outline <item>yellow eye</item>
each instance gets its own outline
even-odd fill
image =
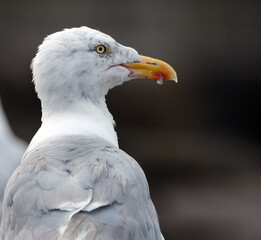
[[[95,51],[99,54],[106,54],[110,51],[109,50],[106,46],[102,45],[99,45],[95,47]]]

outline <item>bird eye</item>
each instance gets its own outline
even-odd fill
[[[102,45],[99,45],[95,47],[95,51],[99,54],[106,54],[110,51],[109,50],[106,46]]]

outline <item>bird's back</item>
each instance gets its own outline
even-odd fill
[[[115,146],[99,138],[90,138],[82,136],[66,136],[52,139],[44,142],[38,147],[27,151],[19,167],[12,176],[8,183],[4,203],[0,239],[77,239],[100,240],[141,240],[145,239],[160,240],[161,236],[157,215],[153,204],[150,198],[149,189],[146,178],[141,168],[135,160]]]

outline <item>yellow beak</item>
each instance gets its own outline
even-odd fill
[[[130,72],[129,76],[131,77],[135,77],[140,78],[138,77],[152,79],[157,81],[160,80],[172,80],[176,82],[178,81],[176,72],[174,70],[170,65],[160,60],[151,58],[150,57],[140,56],[142,62],[138,62],[123,64],[123,66],[130,70]]]

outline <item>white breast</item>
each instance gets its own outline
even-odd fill
[[[85,106],[84,110],[80,108],[74,108],[73,111],[69,109],[65,112],[54,114],[44,116],[42,120],[42,124],[40,128],[33,138],[28,148],[33,148],[37,146],[42,141],[55,136],[74,135],[97,136],[102,138],[110,142],[118,147],[118,142],[117,135],[114,129],[114,122],[109,112],[106,107],[106,111],[103,109],[95,106],[92,104],[89,106]]]

